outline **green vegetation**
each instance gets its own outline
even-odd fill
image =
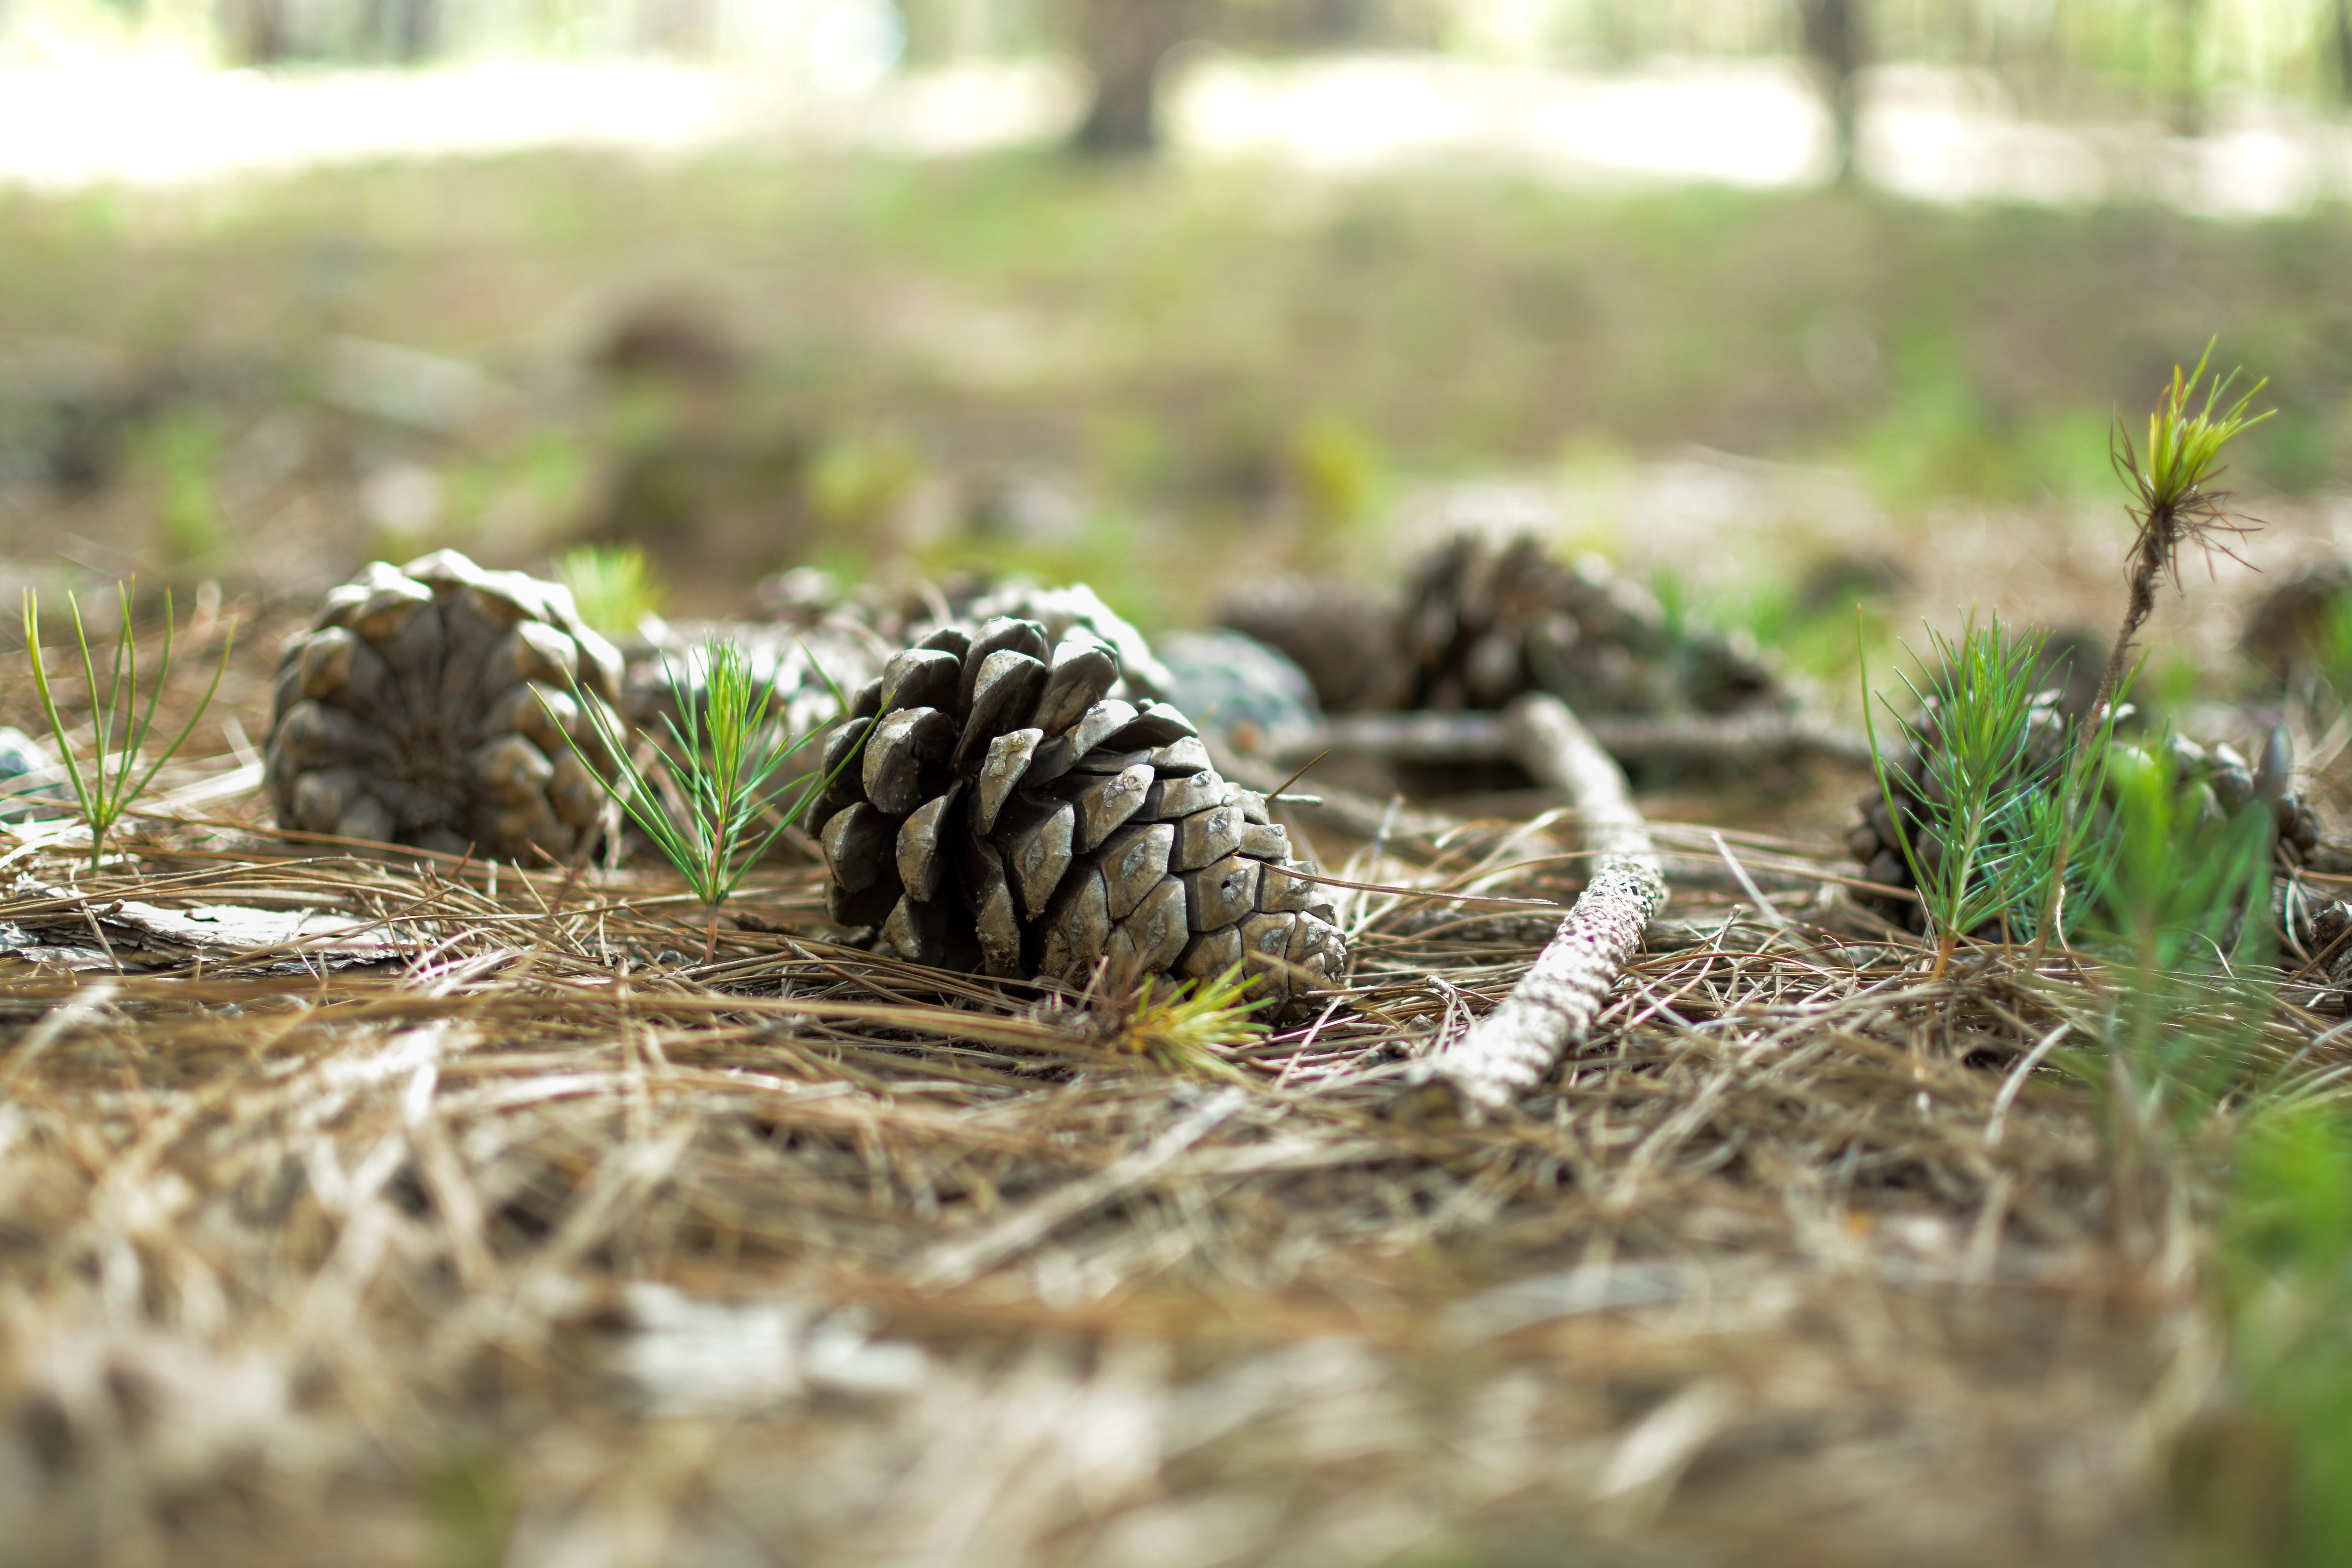
[[[2053,904],[2053,885],[2074,866],[2079,877],[2091,817],[2078,797],[2097,784],[2098,769],[2080,767],[2058,716],[2033,705],[2044,633],[2005,634],[1996,616],[1988,628],[1969,622],[1956,639],[1928,631],[1933,658],[1926,690],[1902,678],[1926,713],[1927,729],[1906,783],[1925,813],[1916,833],[1908,828],[1894,767],[1878,741],[1876,721],[1864,707],[1875,776],[1937,945],[1936,973],[1940,975],[1959,942],[1991,925],[2009,942],[2040,931]]]
[[[699,689],[669,670],[670,685],[683,694],[678,720],[666,721],[671,742],[652,773],[635,755],[617,720],[601,704],[575,692],[593,729],[597,749],[614,761],[609,775],[588,748],[566,732],[572,746],[604,783],[610,797],[681,876],[708,910],[707,951],[715,945],[718,910],[765,853],[816,797],[831,775],[775,783],[780,769],[820,733],[784,734],[769,718],[774,688],[759,678],[748,656],[733,641],[713,636],[698,652],[693,668]],[[858,753],[854,748],[839,765],[849,766]]]
[[[623,637],[633,634],[644,619],[662,610],[667,595],[642,548],[632,545],[586,545],[567,552],[554,563],[554,578],[571,592],[576,609],[591,628],[609,637]]]
[[[2257,1416],[2234,1454],[2223,1456],[2224,1503],[2237,1516],[2225,1525],[2240,1560],[2319,1565],[2352,1561],[2352,1123],[2337,1094],[2324,1101],[2289,1101],[2252,1119],[2238,1144],[2236,1181],[2222,1212],[2215,1284],[2229,1323],[2228,1347],[2236,1376]]]
[[[2210,341],[2205,353],[2186,379],[2179,364],[2148,422],[2144,458],[2120,427],[2112,451],[2114,465],[2130,493],[2130,509],[2138,530],[2130,555],[2129,600],[2097,698],[2101,707],[2116,700],[2123,686],[2133,639],[2153,608],[2156,588],[2167,576],[2179,583],[2179,550],[2186,542],[2223,550],[2217,535],[2243,531],[2227,514],[2228,493],[2212,489],[2221,451],[2240,434],[2271,417],[2269,411],[2248,417],[2247,409],[2268,382],[2258,382],[2231,405],[2221,405],[2238,371],[2206,386],[2203,405],[2193,413],[2190,406],[2206,374],[2212,346]]]
[[[2223,447],[2268,416],[2249,413],[2261,383],[2230,401],[2234,374],[2208,384],[2203,358],[2192,371],[2175,367],[2139,446],[2120,436],[2112,448],[2137,527],[2130,549],[2130,600],[2095,707],[2057,744],[2036,735],[2031,692],[2041,637],[1968,626],[1957,638],[1932,638],[1939,670],[1919,692],[1931,740],[1906,784],[1920,800],[1925,821],[1902,845],[1937,941],[1939,975],[1958,940],[1997,921],[2005,936],[2035,921],[2038,950],[2062,933],[2083,938],[2072,959],[2091,970],[2091,1013],[2060,1027],[2080,1043],[2048,1058],[2106,1099],[2107,1173],[2120,1232],[2150,1236],[2164,1225],[2162,1188],[2219,1194],[2219,1244],[2210,1277],[2233,1377],[2232,1426],[2205,1452],[2193,1439],[2182,1457],[2181,1501],[2215,1562],[2335,1564],[2352,1549],[2352,1119],[2336,1068],[2265,1050],[2264,1029],[2280,999],[2271,896],[2274,833],[2269,803],[2257,797],[2226,812],[2208,782],[2185,774],[2170,744],[2119,742],[2111,726],[2130,678],[2132,643],[2182,546],[2232,529],[2225,493],[2213,488]],[[1880,750],[1874,721],[1872,740],[1882,795],[1902,828],[1894,767]]]
[[[1268,1026],[1251,1016],[1265,1005],[1265,999],[1249,1000],[1244,995],[1251,978],[1242,963],[1190,987],[1171,987],[1165,994],[1155,995],[1155,979],[1145,977],[1118,1025],[1114,1049],[1144,1058],[1169,1071],[1193,1076],[1238,1079],[1240,1074],[1218,1054],[1223,1050],[1252,1044],[1265,1037]]]
[[[460,1450],[432,1465],[421,1479],[420,1490],[431,1532],[428,1568],[496,1568],[505,1560],[519,1506],[519,1487],[506,1461],[493,1450]]]
[[[181,574],[195,574],[216,571],[231,555],[230,531],[217,498],[215,480],[220,460],[221,435],[209,415],[196,413],[164,417],[147,433],[142,456],[156,491],[155,510],[157,534],[164,566]]]
[[[94,871],[102,865],[106,838],[165,764],[189,739],[217,692],[234,645],[234,622],[227,628],[211,684],[175,737],[151,755],[145,746],[173,660],[173,614],[168,590],[164,601],[163,644],[156,666],[142,691],[130,586],[118,584],[121,620],[103,694],[78,598],[68,594],[74,637],[90,708],[90,757],[87,770],[77,758],[72,733],[57,700],[41,644],[37,595],[28,589],[24,599],[23,631],[39,703],[90,838],[89,865]]]

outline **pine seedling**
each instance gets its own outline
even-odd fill
[[[2158,587],[2168,576],[2178,587],[2179,550],[2187,542],[2230,553],[2224,536],[2248,531],[2227,510],[2231,493],[2212,488],[2222,471],[2217,460],[2228,443],[2276,411],[2248,416],[2251,402],[2268,384],[2259,380],[2231,405],[2221,403],[2240,372],[2207,384],[2210,341],[2193,371],[2185,375],[2178,365],[2149,419],[2144,453],[2118,421],[2110,446],[2111,462],[2129,493],[2128,507],[2138,529],[2127,560],[2128,604],[2099,691],[2097,712],[2113,702],[2126,679],[2134,638],[2152,611]]]
[[[2035,673],[2044,634],[2005,635],[1997,616],[1987,630],[1969,623],[1956,640],[1928,632],[1938,669],[1925,692],[1902,677],[1925,712],[1930,738],[1917,749],[1918,821],[1907,818],[1870,711],[1864,659],[1865,721],[1874,773],[1937,947],[1934,977],[1941,976],[1960,940],[1990,924],[2013,939],[2042,919],[2072,844],[2084,831],[2088,814],[2075,808],[2076,771],[2064,757],[2042,754],[2052,738],[2036,734]]]
[[[625,637],[634,633],[643,619],[660,611],[666,595],[643,549],[635,545],[584,545],[568,552],[554,563],[554,577],[572,593],[575,608],[589,626],[608,637]]]
[[[75,639],[91,709],[91,757],[87,770],[77,761],[65,720],[60,712],[42,650],[37,595],[28,589],[24,597],[24,633],[38,699],[90,839],[90,867],[100,868],[108,835],[144,792],[161,768],[186,743],[216,693],[234,644],[235,623],[228,626],[217,667],[202,700],[170,743],[150,755],[145,747],[173,660],[174,619],[170,594],[165,595],[163,645],[158,664],[142,697],[129,585],[117,584],[121,618],[102,697],[89,635],[75,595],[68,594]]]
[[[1146,977],[1119,1026],[1114,1048],[1148,1059],[1167,1070],[1181,1074],[1238,1079],[1241,1074],[1219,1054],[1220,1049],[1252,1044],[1265,1037],[1267,1026],[1252,1016],[1266,1001],[1244,998],[1248,982],[1242,964],[1188,987],[1170,986],[1165,995],[1155,995],[1156,977]]]
[[[2268,804],[2256,800],[2225,815],[2210,787],[2199,783],[2184,789],[2168,750],[2117,744],[2110,748],[2107,790],[2113,805],[2113,823],[2095,885],[2104,923],[2137,969],[2147,977],[2169,975],[2218,961],[2224,969],[2261,961],[2254,947],[2268,937],[2272,926],[2261,913],[2267,902],[2273,835]]]
[[[598,703],[580,699],[601,749],[615,762],[609,777],[566,731],[568,740],[618,806],[680,874],[708,911],[706,957],[715,950],[718,910],[756,864],[830,782],[830,776],[803,778],[797,788],[776,775],[821,730],[791,736],[771,722],[772,685],[759,677],[749,656],[733,641],[712,636],[701,648],[702,700],[684,701],[678,719],[664,719],[671,744],[655,766],[670,787],[666,792],[630,748],[615,720]],[[673,689],[688,689],[673,670],[667,672]],[[846,768],[857,755],[855,747],[838,766]],[[848,703],[835,686],[834,693],[845,711]]]

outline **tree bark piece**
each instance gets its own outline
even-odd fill
[[[1580,1042],[1666,894],[1663,868],[1622,770],[1573,713],[1556,698],[1539,694],[1518,699],[1507,714],[1515,756],[1540,783],[1563,792],[1581,820],[1585,847],[1596,856],[1589,882],[1529,972],[1511,995],[1426,1065],[1425,1075],[1451,1087],[1470,1108],[1482,1111],[1504,1110],[1539,1084],[1570,1047]]]

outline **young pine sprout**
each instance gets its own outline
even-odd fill
[[[162,768],[189,739],[216,693],[233,647],[235,623],[228,626],[218,665],[202,700],[170,743],[151,755],[143,750],[173,665],[174,621],[171,596],[165,595],[163,644],[158,666],[142,699],[129,585],[118,584],[121,619],[102,697],[89,639],[75,595],[68,594],[74,636],[91,710],[91,759],[87,772],[78,761],[46,667],[41,644],[37,595],[27,589],[24,601],[24,632],[38,699],[90,839],[90,868],[101,865],[106,837]]]
[[[2145,451],[2137,448],[2118,420],[2110,453],[2114,467],[2130,492],[2129,508],[2138,529],[2128,557],[2127,606],[2102,683],[2095,715],[2113,702],[2126,675],[2133,640],[2151,612],[2158,585],[2168,575],[2178,587],[2178,552],[2188,542],[2229,553],[2220,536],[2247,531],[2227,510],[2231,493],[2210,488],[2222,471],[2217,459],[2229,442],[2276,411],[2247,416],[2252,401],[2268,384],[2259,380],[2231,405],[2221,403],[2240,372],[2204,385],[2202,403],[2191,410],[2206,375],[2213,345],[2210,342],[2193,371],[2185,376],[2178,364],[2148,422]]]
[[[2054,708],[2037,700],[2036,675],[2044,633],[2006,634],[1996,617],[1986,630],[1969,623],[1957,639],[1929,632],[1936,669],[1925,690],[1903,678],[1920,708],[1908,758],[1890,764],[1866,707],[1865,719],[1884,813],[1937,942],[1936,976],[1940,977],[1960,941],[1991,927],[2003,940],[2016,941],[2055,922],[2062,910],[2055,891],[2073,860],[2081,878],[2080,841],[2091,831],[2084,799],[2098,790],[2098,770],[2077,760],[2068,727]]]
[[[671,744],[655,766],[670,787],[665,791],[632,751],[614,719],[599,705],[582,700],[603,751],[617,760],[613,778],[604,778],[575,738],[571,742],[621,809],[680,874],[708,911],[706,957],[715,950],[718,910],[789,825],[796,821],[830,779],[806,778],[788,805],[783,799],[794,786],[778,772],[819,732],[786,735],[770,719],[772,687],[759,676],[747,654],[734,642],[713,636],[698,652],[704,678],[701,701],[684,701],[678,720],[666,720]],[[672,671],[672,686],[687,689]]]
[[[1220,1048],[1252,1044],[1265,1036],[1267,1026],[1252,1016],[1266,1001],[1247,999],[1248,978],[1240,963],[1192,987],[1171,985],[1164,995],[1154,994],[1158,977],[1144,978],[1111,1041],[1113,1049],[1148,1059],[1170,1072],[1236,1079],[1240,1073],[1219,1055]]]

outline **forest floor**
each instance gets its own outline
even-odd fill
[[[828,940],[814,869],[788,860],[756,879],[706,958],[697,910],[666,873],[531,873],[289,841],[270,831],[233,757],[167,774],[158,810],[94,872],[60,826],[16,825],[0,915],[0,1005],[15,1021],[0,1156],[8,1424],[0,1430],[0,1499],[15,1562],[119,1563],[2147,1563],[2177,1540],[2169,1463],[2182,1439],[2235,1431],[2200,1262],[2203,1221],[2174,1153],[2120,1164],[2096,1083],[2026,1059],[2039,1039],[2089,1018],[2095,993],[1998,955],[1929,983],[1917,947],[1845,899],[1843,857],[1817,839],[1659,823],[1675,900],[1578,1058],[1518,1115],[1477,1127],[1398,1111],[1409,1066],[1521,973],[1548,924],[1444,901],[1464,892],[1563,900],[1580,884],[1571,835],[1544,816],[1488,818],[1365,851],[1299,810],[1291,826],[1352,880],[1442,892],[1350,896],[1353,989],[1312,1021],[1228,1055],[1224,1077],[1186,1076],[1108,1044],[1100,1021],[1029,993],[885,963]],[[268,653],[252,638],[224,699],[249,731],[264,722]],[[2257,1048],[2284,1060],[2327,1026],[2287,1009]]]

